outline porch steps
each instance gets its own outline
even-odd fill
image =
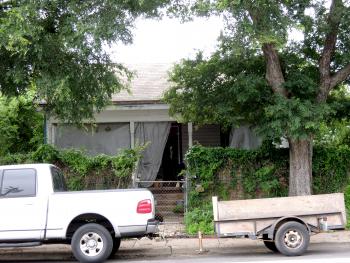
[[[178,187],[158,187],[154,188],[148,188],[153,193],[156,203],[156,213],[161,221],[164,223],[172,223],[174,222],[179,223],[183,223],[183,215],[184,217],[183,211],[175,211],[179,209],[179,204],[183,204],[184,197],[184,193],[182,192],[182,188]]]

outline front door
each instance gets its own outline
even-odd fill
[[[168,139],[164,149],[161,165],[157,178],[157,180],[166,181],[179,181],[178,175],[180,171],[184,168],[182,163],[181,140],[181,124],[176,123],[172,123],[168,137]]]

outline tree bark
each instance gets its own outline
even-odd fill
[[[311,195],[312,193],[311,186],[312,188],[312,155],[313,151],[312,142],[312,138],[302,140],[298,139],[297,140],[289,139],[289,146],[290,164],[289,187],[289,196]]]
[[[287,97],[288,93],[287,91],[283,86],[285,80],[283,75],[281,66],[278,53],[276,49],[274,44],[263,44],[262,48],[266,62],[266,79],[269,84],[274,92],[274,93],[279,94],[285,97]]]

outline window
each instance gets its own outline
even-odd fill
[[[62,171],[58,169],[55,167],[51,167],[52,178],[53,184],[53,188],[54,192],[60,192],[67,191],[67,190],[64,178]]]
[[[3,175],[1,189],[1,194],[0,192],[1,197],[17,197],[36,196],[36,171],[33,169],[12,169],[10,170],[4,170]]]

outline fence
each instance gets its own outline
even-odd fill
[[[160,221],[159,231],[161,235],[168,237],[171,236],[179,236],[185,234],[184,220],[184,216],[187,210],[187,198],[188,180],[183,180],[181,181],[137,181],[136,187],[149,189],[153,194],[155,199],[156,219]],[[132,185],[130,178],[123,178],[123,181],[119,178],[113,178],[102,177],[94,178],[85,177],[76,182],[79,187],[74,190],[99,190],[106,189],[127,188]]]
[[[155,199],[156,207],[156,219],[160,221],[159,231],[161,235],[168,236],[176,236],[183,235],[185,231],[184,226],[184,215],[187,209],[187,180],[181,181],[138,181],[138,187],[142,187],[147,188],[153,193]]]

